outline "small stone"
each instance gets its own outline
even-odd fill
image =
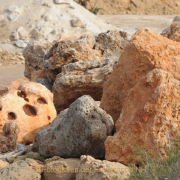
[[[6,159],[9,163],[13,163],[15,161],[15,157],[9,157]]]
[[[45,60],[43,64],[45,68],[48,68],[49,64],[49,61],[47,60]]]
[[[73,18],[71,21],[72,26],[74,27],[78,27],[85,28],[87,25],[82,22],[80,18]]]
[[[45,21],[51,22],[53,20],[53,16],[50,14],[49,14],[45,16]]]
[[[55,3],[58,4],[69,4],[73,1],[71,0],[55,0]]]
[[[18,6],[12,5],[14,6],[11,6],[8,10],[11,12],[20,14],[21,12],[21,11]]]
[[[17,40],[15,43],[17,47],[21,48],[25,48],[27,44],[25,43],[23,43],[25,42],[21,40]]]
[[[11,21],[16,19],[18,16],[16,13],[12,13],[10,14],[9,14],[8,18],[10,19],[8,20],[12,20]]]

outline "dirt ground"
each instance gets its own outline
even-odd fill
[[[100,9],[98,14],[102,15],[129,14],[148,15],[171,15],[180,14],[180,0],[98,0],[97,7],[102,9]],[[94,8],[94,6],[97,0],[91,0],[91,3]],[[88,3],[88,7],[90,10],[90,6]]]

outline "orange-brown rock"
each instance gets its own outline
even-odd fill
[[[144,28],[137,31],[131,39],[129,43],[120,57],[118,63],[114,67],[113,71],[109,79],[104,83],[103,90],[103,94],[100,107],[113,117],[113,120],[116,121],[119,117],[121,112],[122,106],[130,90],[138,83],[140,79],[153,69],[156,68],[163,69],[163,70],[171,72],[176,79],[180,79],[180,44],[164,37],[146,28]]]
[[[62,71],[62,66],[65,65],[75,62],[80,61],[88,62],[94,60],[99,60],[103,59],[107,57],[119,57],[120,55],[123,51],[125,46],[127,45],[128,41],[127,33],[119,31],[108,31],[104,33],[100,33],[97,37],[91,36],[83,36],[78,39],[73,41],[74,40],[60,41],[54,42],[47,52],[44,59],[48,59],[49,62],[48,69],[47,73],[49,78],[55,81],[56,76]]]
[[[13,151],[16,149],[16,144],[18,136],[19,130],[17,123],[13,121],[7,121],[4,126],[3,128],[3,132],[1,137],[0,138],[0,153],[4,153],[8,152]]]
[[[11,83],[8,87],[4,87],[1,89],[0,90],[0,96],[1,96],[11,90],[17,90],[21,82],[26,81],[25,79],[18,79],[12,82]]]
[[[88,62],[79,61],[74,63],[71,63],[62,67],[62,72],[59,74],[57,76],[53,86],[54,102],[57,112],[59,112],[69,107],[71,103],[73,103],[75,100],[84,95],[90,95],[94,100],[99,101],[100,101],[102,96],[103,90],[103,83],[108,79],[111,74],[113,70],[113,66],[117,63],[118,59],[119,58],[105,58],[107,59],[100,60],[96,60]]]
[[[35,132],[41,128],[44,127],[48,126],[56,116],[56,111],[53,104],[53,94],[46,88],[43,85],[33,82],[24,81],[19,84],[17,90],[11,90],[0,98],[0,135],[2,135],[2,127],[7,121],[12,120],[17,123],[20,130],[19,136],[18,139],[18,143],[20,143],[24,144],[29,143],[33,141]]]
[[[158,69],[154,69],[145,76],[131,89],[124,102],[120,117],[116,123],[116,132],[113,136],[109,136],[105,142],[106,154],[106,160],[112,161],[116,161],[122,163],[132,163],[139,164],[138,160],[135,159],[139,157],[132,146],[135,145],[144,147],[147,151],[155,154],[159,153],[163,158],[165,155],[164,147],[165,143],[169,146],[170,139],[176,136],[176,130],[179,134],[180,130],[180,120],[179,116],[180,104],[180,81],[175,78],[174,79],[174,75],[166,71]]]

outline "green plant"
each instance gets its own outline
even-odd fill
[[[99,8],[97,7],[91,12],[96,15],[97,15],[98,11],[103,8]]]
[[[41,161],[44,162],[44,157],[40,156],[41,155],[35,156],[31,155],[27,155],[25,158],[25,159],[28,158]]]
[[[136,150],[136,154],[140,155],[140,159],[136,159],[142,164],[139,168],[130,166],[132,167],[131,168],[130,180],[179,180],[180,178],[180,137],[179,134],[176,138],[172,139],[171,140],[170,147],[165,144],[164,148],[167,158],[162,159],[161,155],[160,154],[154,155],[151,153],[146,152],[144,148],[134,145],[132,148]]]

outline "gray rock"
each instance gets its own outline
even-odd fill
[[[26,162],[21,160],[21,161],[14,162],[14,163],[8,166],[7,166],[0,171],[0,180],[40,180],[41,178],[40,174],[39,174],[32,169]]]
[[[45,60],[43,64],[45,68],[48,68],[49,64],[49,61],[47,60]]]
[[[180,21],[180,16],[175,16],[173,20],[173,22]]]
[[[81,19],[76,17],[77,18],[73,18],[71,21],[72,26],[74,27],[78,27],[85,28],[87,26],[84,22],[83,23]]]
[[[112,130],[114,125],[113,121],[110,115],[109,115],[97,105],[97,103],[89,96],[86,95],[81,97],[71,104],[69,109],[68,109],[66,114],[62,118],[57,126],[52,127],[51,129],[45,128],[36,132],[34,140],[33,145],[40,154],[46,157],[59,156],[65,158],[72,158],[79,157],[82,155],[90,155],[96,158],[104,158],[105,154],[105,150],[104,143],[108,136],[112,134]]]
[[[45,87],[51,91],[52,91],[52,87],[53,85],[47,80],[42,78],[38,78],[36,82],[41,84],[45,86]]]
[[[15,43],[17,47],[21,48],[25,48],[27,44],[25,43],[23,43],[25,42],[21,40],[17,40]]]
[[[16,13],[12,13],[8,15],[8,19],[12,21],[16,19],[17,19],[18,15]]]

